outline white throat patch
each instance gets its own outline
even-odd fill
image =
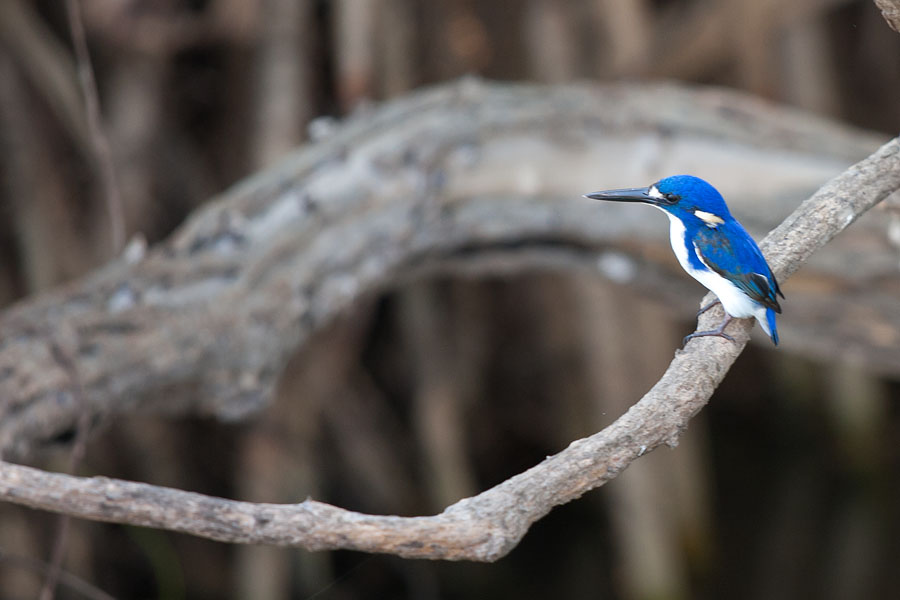
[[[719,225],[725,223],[723,219],[717,215],[704,211],[699,210],[695,210],[694,215],[703,221],[708,227],[714,228]]]

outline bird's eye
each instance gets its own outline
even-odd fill
[[[674,204],[678,202],[681,198],[680,195],[674,194],[672,193],[668,193],[663,196],[668,204]]]

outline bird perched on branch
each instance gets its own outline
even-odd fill
[[[698,316],[720,301],[726,313],[726,317],[717,329],[692,333],[685,338],[684,343],[695,337],[718,336],[734,341],[724,330],[733,318],[754,317],[776,345],[779,341],[775,313],[782,313],[776,295],[784,297],[772,272],[755,241],[730,213],[720,193],[706,181],[690,175],[677,175],[665,178],[648,187],[610,190],[585,194],[586,198],[610,201],[645,203],[663,210],[670,219],[670,239],[673,250],[681,265],[688,273],[715,294],[718,300],[701,309]]]

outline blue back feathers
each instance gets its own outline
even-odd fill
[[[698,177],[687,175],[674,175],[661,180],[655,185],[661,193],[677,195],[680,199],[676,204],[660,207],[681,219],[686,229],[686,244],[691,265],[698,269],[708,268],[732,282],[754,300],[769,309],[782,313],[776,295],[783,296],[776,280],[756,243],[739,222],[733,218],[721,194],[711,185]],[[696,211],[702,211],[721,218],[723,222],[713,226],[696,215]]]
[[[694,233],[693,240],[700,258],[710,269],[729,280],[742,290],[751,298],[762,305],[781,313],[781,308],[777,300],[776,294],[781,294],[778,284],[756,243],[738,222],[732,218],[714,229],[704,226],[698,227]]]

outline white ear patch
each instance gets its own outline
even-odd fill
[[[649,187],[647,195],[651,198],[656,199],[661,199],[665,197],[658,189],[655,185]]]
[[[706,223],[707,226],[714,228],[719,225],[725,223],[723,219],[717,215],[704,211],[699,210],[695,210],[694,215]]]

